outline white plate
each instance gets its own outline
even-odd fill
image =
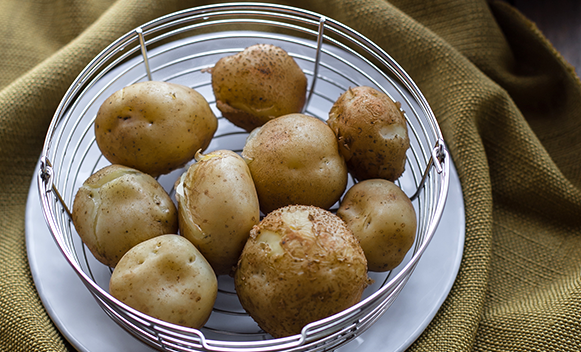
[[[358,352],[399,351],[405,350],[422,332],[433,318],[448,294],[455,280],[461,260],[463,251],[465,230],[464,206],[460,183],[453,165],[451,165],[449,195],[439,227],[430,244],[420,260],[414,272],[396,300],[384,315],[370,328],[356,339],[338,350],[344,352],[357,350]],[[36,178],[30,188],[26,210],[25,228],[28,257],[33,278],[40,297],[49,315],[57,327],[73,346],[80,351],[105,351],[109,352],[154,351],[120,327],[106,315],[66,261],[54,241],[45,222],[40,205]]]
[[[459,180],[455,172],[451,172],[449,198],[440,227],[404,289],[386,314],[367,331],[339,351],[395,351],[405,349],[417,338],[434,316],[447,295],[455,279],[461,260],[464,242],[464,208]],[[80,351],[142,351],[150,349],[121,328],[103,311],[61,254],[44,222],[35,183],[30,192],[26,218],[26,234],[31,270],[41,298],[49,314],[63,334]],[[63,100],[69,102],[49,134],[52,142],[48,157],[55,170],[53,176],[66,202],[72,203],[73,192],[93,171],[107,164],[93,141],[92,119],[105,98],[115,91],[132,83],[146,79],[142,57],[135,56],[108,66],[89,69],[96,74],[84,75],[72,87],[84,87],[82,92],[67,95]],[[366,60],[341,46],[324,44],[320,51],[319,66],[313,97],[307,104],[306,113],[324,119],[337,97],[352,85],[366,85],[380,87],[395,101],[399,101],[408,118],[410,130],[410,154],[404,175],[398,180],[406,195],[416,190],[416,178],[423,173],[421,156],[425,156],[427,147],[434,145],[434,137],[426,133],[427,112],[410,89],[410,84],[399,80],[398,75],[386,75]],[[149,47],[148,54],[153,79],[183,84],[193,87],[206,98],[218,117],[207,68],[212,67],[219,57],[259,42],[267,42],[281,47],[291,53],[313,84],[317,42],[283,34],[248,31],[223,32],[217,30],[211,33],[188,36]],[[219,119],[218,131],[207,150],[227,149],[236,150],[244,144],[243,134],[231,135],[237,129],[225,119]],[[240,324],[230,315],[213,313],[208,324],[213,321],[219,329],[225,324],[245,328],[250,318],[244,316],[245,323]],[[107,290],[110,273],[108,267],[91,265],[91,272],[102,289]],[[170,189],[181,171],[177,170],[169,175],[160,177],[160,183]],[[203,24],[215,29],[216,22],[203,20]],[[77,235],[72,236],[79,250],[83,248]],[[123,43],[121,51],[131,54],[130,50]],[[413,205],[427,204],[416,201]]]

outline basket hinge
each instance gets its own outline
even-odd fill
[[[438,139],[435,146],[432,150],[431,155],[432,153],[432,157],[430,161],[434,166],[435,167],[438,174],[440,174],[444,171],[442,165],[445,159],[444,146],[444,142],[442,139]],[[439,161],[436,163],[432,162],[435,160]]]
[[[445,160],[445,155],[446,157],[444,142],[442,139],[438,139],[434,147],[431,151],[431,155],[427,165],[424,171],[421,181],[418,186],[415,193],[410,197],[411,201],[417,198],[421,190],[422,190],[429,175],[429,172],[432,166],[435,168],[437,173],[440,174],[443,172],[443,167],[442,165]],[[434,162],[435,159],[438,162]]]
[[[52,181],[53,173],[53,168],[51,162],[46,156],[41,158],[40,165],[40,177],[44,184],[44,192],[47,193],[52,192],[56,197],[67,214],[72,221],[72,214],[61,195],[57,188]]]

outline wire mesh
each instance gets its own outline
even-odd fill
[[[53,237],[67,260],[107,315],[137,338],[157,349],[169,351],[329,351],[344,345],[363,332],[389,308],[411,275],[419,259],[433,236],[443,209],[448,189],[449,169],[446,150],[439,127],[427,102],[410,77],[386,52],[361,35],[342,24],[315,13],[291,7],[257,3],[233,3],[195,8],[164,16],[142,26],[118,39],[91,61],[72,84],[60,103],[48,131],[41,159],[38,183],[43,211]],[[304,113],[326,120],[333,102],[349,87],[367,85],[382,91],[400,103],[407,119],[411,146],[408,152],[405,172],[396,183],[411,197],[418,217],[418,226],[415,245],[399,267],[388,273],[369,273],[375,283],[366,290],[360,303],[335,315],[305,326],[301,334],[274,339],[260,329],[239,304],[231,278],[220,276],[218,297],[212,314],[206,325],[200,329],[186,328],[158,320],[137,311],[117,300],[107,292],[111,269],[99,263],[84,246],[72,224],[69,210],[77,190],[89,176],[109,163],[101,154],[96,144],[93,125],[97,110],[108,96],[127,85],[148,80],[168,81],[192,87],[204,96],[216,114],[220,116],[211,87],[211,76],[208,71],[221,57],[234,54],[256,43],[270,43],[285,49],[295,60],[308,78],[308,98]],[[219,116],[219,127],[207,150],[228,149],[240,152],[249,134]],[[159,177],[158,181],[172,194],[175,181],[186,167]],[[350,178],[348,188],[356,182]]]

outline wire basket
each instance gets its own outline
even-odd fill
[[[40,161],[38,183],[42,208],[50,230],[62,253],[107,315],[137,338],[158,350],[177,351],[326,351],[338,348],[361,334],[389,308],[406,283],[434,234],[443,210],[448,190],[449,170],[448,154],[436,120],[425,98],[402,68],[378,46],[343,24],[315,13],[291,7],[257,3],[234,3],[200,7],[171,14],[152,21],[128,33],[114,42],[91,61],[72,84],[61,101],[49,128]],[[169,81],[192,87],[203,95],[219,118],[218,130],[207,150],[228,149],[241,152],[248,134],[222,117],[217,109],[211,86],[211,76],[207,71],[223,56],[232,55],[256,43],[269,43],[282,47],[294,58],[308,78],[308,90],[304,113],[326,120],[331,107],[340,94],[350,87],[367,85],[384,92],[400,103],[407,119],[411,146],[407,153],[406,170],[397,183],[412,200],[418,217],[418,226],[415,244],[399,267],[388,273],[369,273],[375,283],[367,288],[360,303],[325,319],[308,324],[298,335],[275,339],[264,332],[242,309],[236,295],[232,278],[220,275],[218,296],[211,317],[202,329],[193,329],[171,324],[140,313],[111,296],[107,291],[111,269],[98,262],[84,246],[72,224],[70,210],[76,191],[89,176],[109,163],[101,154],[96,144],[93,125],[97,111],[104,100],[114,92],[133,83],[149,80]],[[161,176],[157,179],[172,196],[175,181],[187,167]],[[348,188],[356,181],[350,179]]]

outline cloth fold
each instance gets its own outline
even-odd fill
[[[581,84],[574,71],[528,19],[505,2],[478,0],[317,0],[275,1],[315,11],[342,22],[365,35],[389,53],[411,75],[428,100],[440,124],[461,181],[466,209],[466,242],[459,274],[448,298],[423,334],[410,346],[409,351],[578,351],[581,344],[581,133]],[[0,351],[55,351],[74,350],[49,319],[35,290],[27,260],[24,233],[24,219],[28,190],[50,121],[63,94],[82,68],[109,43],[141,24],[174,11],[211,3],[207,1],[185,0],[79,0],[29,1],[3,0],[0,5],[0,160]]]

